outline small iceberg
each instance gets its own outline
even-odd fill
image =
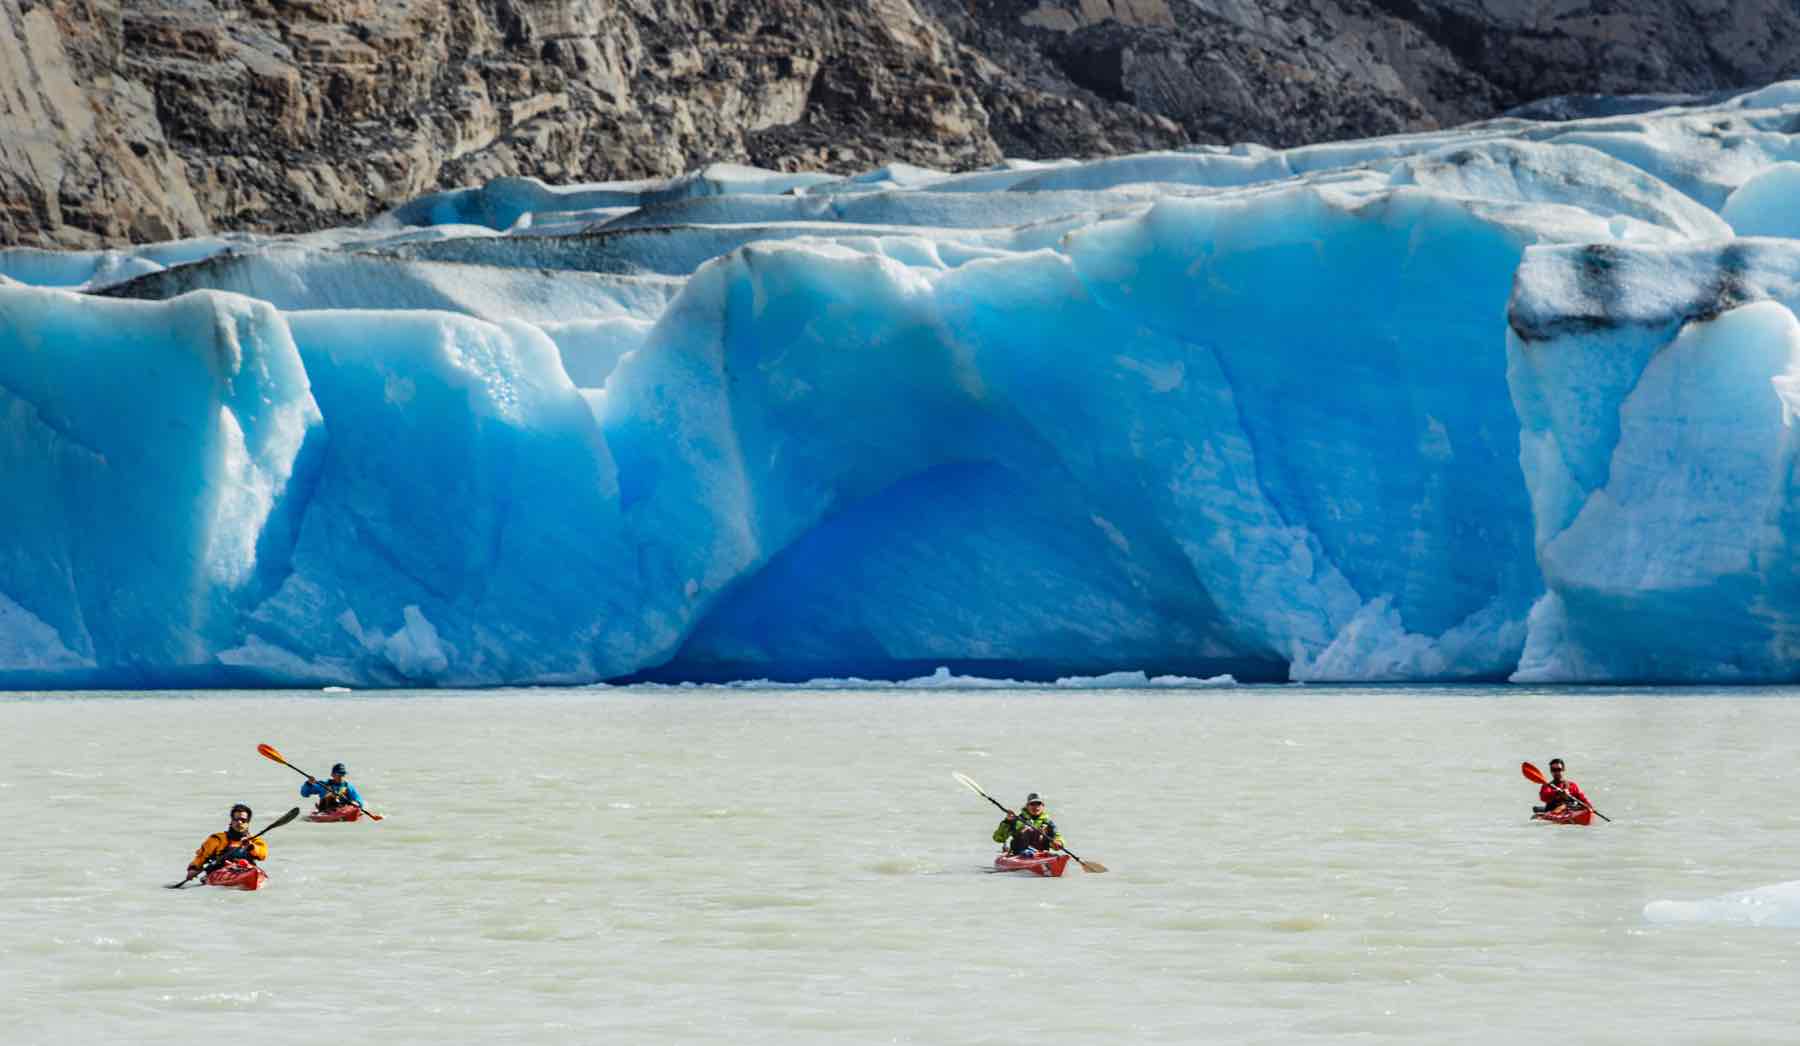
[[[1657,900],[1645,905],[1644,914],[1647,921],[1658,924],[1800,928],[1800,881],[1790,881],[1706,899],[1689,901]]]

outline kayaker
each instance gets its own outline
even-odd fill
[[[190,877],[211,865],[233,860],[261,861],[267,859],[268,851],[266,841],[260,837],[248,838],[252,811],[249,806],[239,803],[230,808],[228,829],[212,834],[202,843],[188,867]]]
[[[1033,792],[1028,795],[1021,811],[1015,814],[1011,813],[999,824],[992,836],[994,842],[1003,844],[1009,853],[1028,855],[1044,850],[1059,849],[1064,843],[1053,821],[1049,818],[1044,800],[1040,794]]]
[[[1548,765],[1551,779],[1540,787],[1540,801],[1544,804],[1533,808],[1534,813],[1550,813],[1566,807],[1571,807],[1576,810],[1591,808],[1591,803],[1575,782],[1564,778],[1565,764],[1561,758],[1553,758]]]
[[[360,807],[362,803],[360,795],[355,788],[346,778],[346,765],[340,762],[332,766],[329,781],[321,782],[309,775],[300,788],[301,797],[318,796],[317,809],[320,813],[332,811],[347,804]]]

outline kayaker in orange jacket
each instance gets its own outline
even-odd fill
[[[202,843],[188,867],[191,876],[211,864],[240,859],[255,861],[266,860],[268,853],[266,841],[259,837],[249,839],[252,811],[249,806],[239,803],[231,808],[228,828],[224,831],[212,834]]]
[[[1063,847],[1063,841],[1053,821],[1049,818],[1044,800],[1037,792],[1029,793],[1021,811],[1005,818],[996,829],[992,837],[995,842],[1004,844],[1008,853],[1027,854]]]
[[[1534,813],[1550,813],[1571,805],[1575,810],[1591,809],[1591,803],[1575,782],[1564,778],[1565,764],[1561,758],[1553,758],[1548,764],[1550,780],[1540,787],[1540,800],[1544,805],[1533,808]]]

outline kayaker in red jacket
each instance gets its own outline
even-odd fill
[[[258,861],[266,859],[268,854],[266,841],[261,838],[248,838],[252,811],[246,804],[236,804],[231,808],[228,830],[210,835],[200,846],[188,867],[191,876],[210,864],[239,859]]]
[[[1548,813],[1573,805],[1573,809],[1591,808],[1591,803],[1576,783],[1563,777],[1565,765],[1562,759],[1556,758],[1549,762],[1550,780],[1540,787],[1540,800],[1544,805],[1534,808],[1534,813]]]
[[[1037,792],[1028,795],[1023,808],[1018,814],[1011,814],[1001,822],[993,834],[993,841],[1004,844],[1008,852],[1016,854],[1030,854],[1038,851],[1061,848],[1063,841],[1053,821],[1049,818],[1044,800]]]

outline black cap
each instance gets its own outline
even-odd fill
[[[344,763],[339,762],[334,764],[331,769],[331,774],[335,775],[348,773]]]

